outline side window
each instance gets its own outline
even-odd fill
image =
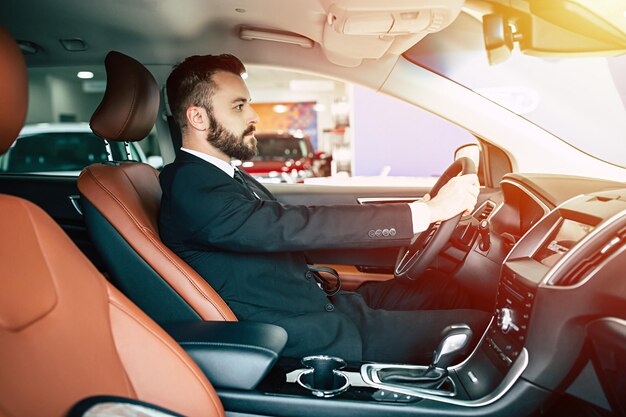
[[[453,162],[456,149],[468,143],[476,143],[475,137],[465,130],[413,105],[363,87],[307,74],[250,66],[246,81],[252,95],[254,108],[260,117],[257,126],[257,158],[242,163],[242,167],[262,182],[310,183],[336,185],[397,185],[402,186],[433,185],[441,173]]]
[[[106,85],[106,78],[104,67],[66,67],[44,68],[29,68],[29,108],[25,125],[11,149],[4,155],[0,157],[0,174],[11,173],[47,175],[64,175],[77,176],[83,168],[93,163],[107,161],[104,141],[92,133],[88,121],[102,99]],[[162,160],[156,137],[156,130],[155,129],[142,141],[130,144],[130,151],[133,160],[149,163],[159,169],[162,165]],[[126,160],[126,151],[123,143],[111,143],[113,160]],[[85,79],[85,73],[92,78]]]

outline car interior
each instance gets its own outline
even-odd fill
[[[626,53],[626,20],[626,4],[620,0],[600,7],[584,0],[537,1],[461,0],[314,0],[298,1],[142,0],[88,5],[78,0],[29,0],[0,6],[0,155],[9,152],[25,122],[29,100],[28,79],[31,68],[77,64],[101,66],[106,74],[106,90],[89,122],[92,132],[119,152],[85,167],[78,177],[10,172],[0,173],[0,258],[0,416],[161,415],[212,416],[626,416],[626,167],[588,154],[427,66],[452,29],[471,27],[485,42],[480,49],[491,64],[501,63],[520,51],[533,56],[611,56]],[[214,288],[161,241],[157,222],[161,193],[158,169],[138,159],[129,145],[146,138],[155,127],[165,163],[173,161],[181,136],[169,110],[163,86],[172,66],[191,54],[233,52],[246,63],[297,69],[356,83],[409,102],[469,130],[478,142],[461,152],[432,188],[372,185],[266,184],[281,203],[314,205],[407,203],[437,190],[453,176],[477,171],[482,188],[474,212],[432,225],[405,248],[361,249],[346,248],[309,251],[306,257],[321,270],[337,272],[344,291],[353,291],[365,282],[447,275],[462,284],[470,295],[474,307],[493,314],[487,328],[470,328],[461,322],[444,330],[430,363],[355,363],[323,355],[295,359],[282,355],[288,334],[277,325],[239,320]],[[478,344],[469,345],[472,334],[479,335]]]

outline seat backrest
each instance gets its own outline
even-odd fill
[[[50,217],[41,209],[28,201],[12,196],[0,195],[0,257],[1,261],[0,276],[0,414],[7,416],[64,416],[74,403],[86,397],[98,395],[116,395],[153,403],[184,415],[197,416],[224,416],[223,408],[213,388],[201,371],[176,342],[119,292],[110,285]],[[0,96],[2,111],[0,117],[0,154],[8,150],[20,130],[26,112],[27,84],[25,63],[18,46],[4,30],[0,29]]]
[[[161,242],[158,231],[158,215],[161,193],[157,170],[146,164],[134,162],[124,162],[112,164],[92,164],[81,173],[78,182],[86,224],[93,242],[103,258],[113,282],[144,311],[159,323],[164,323],[194,319],[235,321],[236,317],[221,298],[204,279]],[[118,52],[110,52],[105,61],[107,73],[107,87],[102,102],[91,119],[91,126],[94,133],[109,141],[134,141],[143,139],[153,126],[158,112],[159,88],[153,77],[145,67],[135,60]]]

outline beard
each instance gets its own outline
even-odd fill
[[[244,161],[251,160],[257,153],[256,138],[252,137],[246,144],[245,136],[255,131],[255,125],[250,125],[238,136],[229,131],[212,116],[209,116],[211,130],[207,137],[207,141],[224,153],[232,158]]]

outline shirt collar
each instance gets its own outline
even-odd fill
[[[194,150],[181,147],[181,150],[191,154],[208,162],[220,169],[232,178],[234,178],[234,168],[231,164],[213,156],[209,155],[205,153]]]

